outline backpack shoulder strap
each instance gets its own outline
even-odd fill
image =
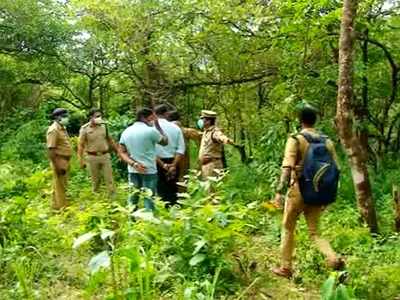
[[[325,135],[319,134],[318,137],[315,137],[308,133],[302,132],[299,134],[304,137],[309,144],[316,143],[325,143],[327,139],[327,137]]]

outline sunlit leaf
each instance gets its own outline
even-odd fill
[[[196,247],[194,251],[193,251],[192,255],[196,255],[203,247],[205,244],[206,246],[206,241],[203,239],[198,241],[194,244]]]
[[[115,233],[116,232],[106,229],[102,229],[101,231],[101,235],[100,235],[102,240],[105,240],[111,238]]]
[[[190,266],[195,266],[205,260],[206,256],[205,254],[198,254],[194,256],[193,256],[189,262]]]
[[[97,256],[92,257],[89,263],[89,269],[92,274],[97,272],[101,269],[99,268],[107,268],[110,266],[111,262],[110,256],[109,255],[107,251],[103,251],[96,255]]]
[[[89,232],[82,235],[75,239],[73,244],[72,248],[75,249],[82,245],[82,244],[87,242],[91,240],[92,238],[98,234],[98,233]]]

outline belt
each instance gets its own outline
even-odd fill
[[[70,160],[71,156],[63,155],[56,154],[56,156],[62,158],[66,160]]]
[[[103,155],[109,153],[108,149],[107,151],[94,151],[96,152],[91,151],[87,151],[87,154],[95,156],[98,156]]]

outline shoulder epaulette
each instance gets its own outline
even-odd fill
[[[57,125],[54,123],[52,123],[49,127],[47,131],[47,132],[51,132],[57,130]]]
[[[81,126],[81,128],[85,128],[89,126],[90,124],[90,122],[87,123]]]
[[[296,140],[298,140],[298,136],[301,134],[299,132],[295,132],[297,133],[290,134],[290,137]]]

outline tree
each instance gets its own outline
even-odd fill
[[[339,81],[337,101],[337,112],[336,116],[337,126],[342,143],[348,155],[349,162],[353,179],[358,205],[361,215],[369,227],[371,232],[378,232],[378,227],[367,166],[361,141],[353,126],[354,113],[353,108],[354,95],[353,90],[353,65],[354,59],[355,21],[357,9],[357,0],[345,0],[343,6],[343,13],[341,25],[339,48]]]

